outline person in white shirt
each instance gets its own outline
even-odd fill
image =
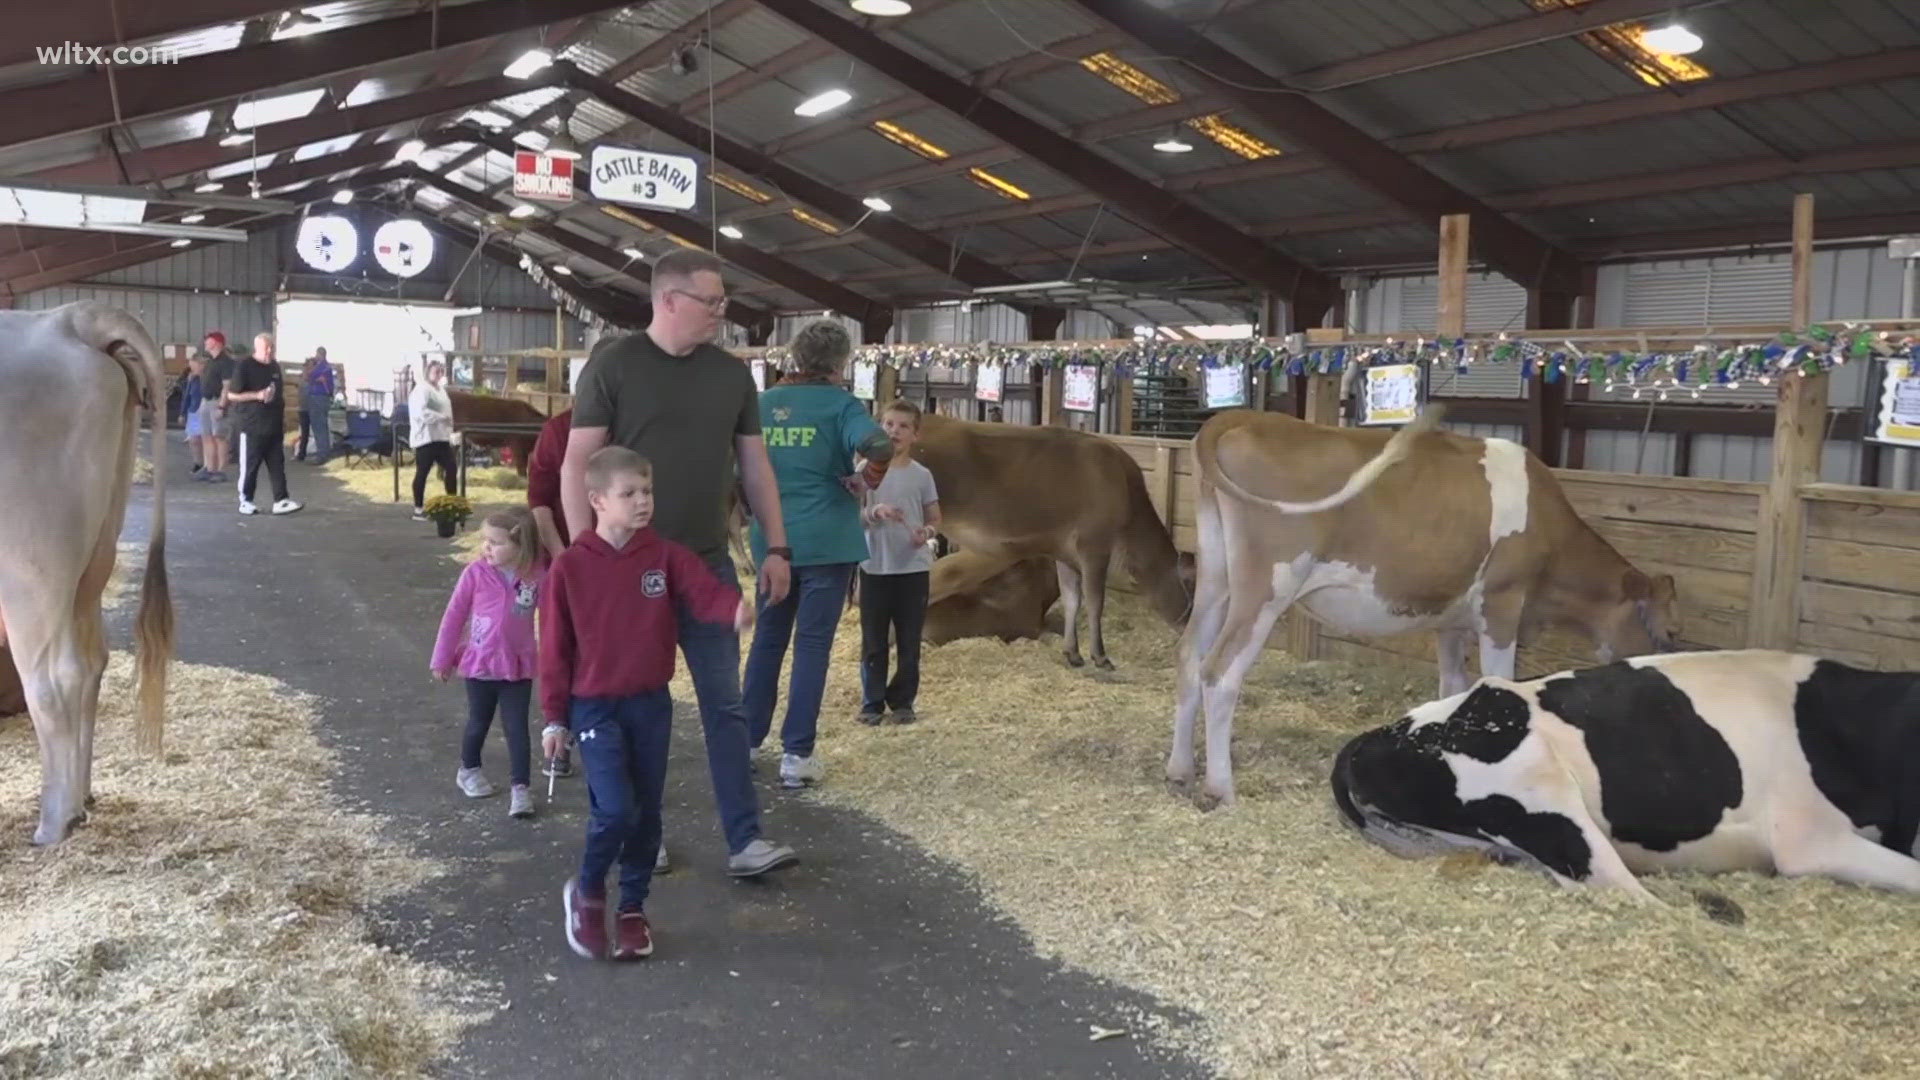
[[[425,369],[425,377],[414,385],[408,398],[408,419],[410,426],[410,444],[416,457],[416,471],[413,483],[413,518],[424,521],[424,504],[427,479],[433,466],[439,464],[447,495],[456,493],[457,464],[451,443],[453,419],[450,398],[443,386],[445,367],[441,360],[429,360]]]
[[[921,648],[934,557],[931,543],[942,521],[933,472],[911,457],[920,429],[921,409],[904,399],[889,405],[882,415],[882,428],[895,447],[888,471],[862,511],[861,520],[866,529],[869,558],[860,565],[859,589],[862,629],[861,670],[862,704],[857,719],[868,726],[881,724],[889,708],[894,724],[915,723]],[[898,667],[891,682],[887,679],[890,628],[898,654]]]

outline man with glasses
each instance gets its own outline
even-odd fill
[[[679,248],[653,263],[651,284],[652,320],[644,332],[601,340],[577,378],[571,428],[561,472],[561,500],[569,536],[578,537],[593,529],[585,482],[586,460],[610,442],[630,448],[652,463],[654,479],[654,530],[696,552],[724,582],[736,576],[727,548],[726,497],[733,484],[735,456],[751,509],[765,530],[769,546],[758,576],[772,603],[783,599],[789,588],[790,560],[776,483],[761,432],[757,391],[749,367],[713,343],[726,309],[721,260],[705,252]],[[731,627],[699,622],[682,609],[679,620],[680,644],[700,708],[716,803],[728,844],[730,875],[755,876],[796,861],[794,850],[761,837],[757,798],[752,782],[748,725],[741,694],[739,638]]]

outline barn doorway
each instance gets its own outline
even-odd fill
[[[327,299],[296,296],[280,301],[275,308],[279,360],[287,366],[300,365],[322,346],[339,373],[339,397],[349,408],[371,408],[390,415],[396,369],[417,364],[422,351],[455,349],[453,322],[456,316],[475,313],[477,309],[430,303]]]

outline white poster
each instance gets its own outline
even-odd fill
[[[1002,399],[1004,375],[1005,370],[1002,364],[987,362],[981,362],[976,365],[976,400],[999,403]]]
[[[1096,412],[1098,407],[1099,367],[1092,365],[1069,365],[1064,369],[1062,401],[1064,409],[1081,412]]]
[[[1247,401],[1246,370],[1244,364],[1234,364],[1203,368],[1204,379],[1205,408],[1218,409],[1244,407]]]
[[[1883,383],[1881,404],[1874,435],[1876,441],[1909,446],[1920,446],[1920,372],[1910,360],[1888,360]]]
[[[1421,374],[1419,364],[1399,364],[1367,367],[1361,425],[1406,424],[1417,417],[1420,396]]]
[[[757,391],[766,392],[766,361],[762,359],[755,359],[750,362],[750,366]]]
[[[590,192],[596,197],[612,202],[651,207],[685,210],[693,208],[697,198],[697,165],[693,158],[597,144],[593,150],[590,173]]]
[[[855,397],[861,400],[872,401],[876,396],[877,362],[856,361],[854,365],[853,386],[852,391]]]

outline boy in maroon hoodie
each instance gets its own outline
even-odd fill
[[[634,960],[652,953],[651,929],[643,910],[661,839],[661,809],[673,705],[668,691],[677,643],[675,603],[682,600],[703,622],[733,622],[737,631],[751,626],[753,610],[735,585],[721,582],[690,549],[658,536],[651,528],[653,487],[650,463],[626,447],[608,446],[591,456],[585,481],[595,518],[593,531],[577,538],[552,564],[540,604],[539,682],[544,713],[543,750],[552,758],[572,730],[589,787],[592,808],[580,872],[563,886],[567,940],[575,952],[593,959],[609,955],[604,880],[616,860],[620,866],[620,898],[612,957]]]

